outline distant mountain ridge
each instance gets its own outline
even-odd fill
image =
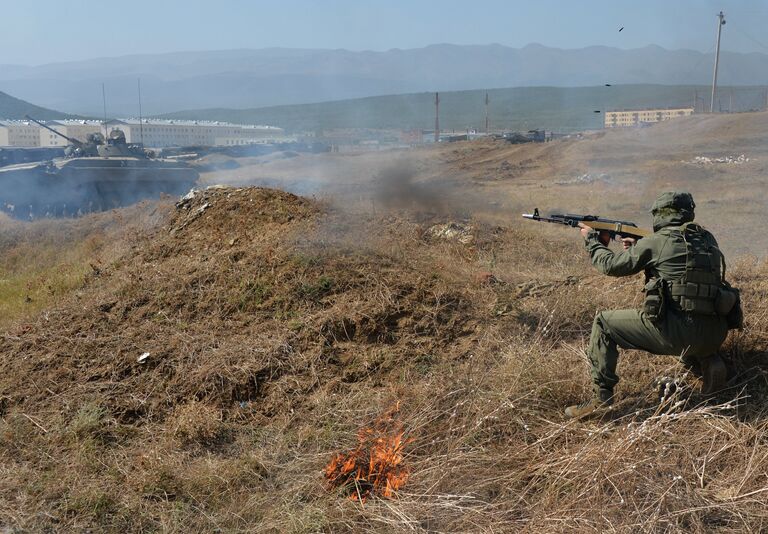
[[[0,91],[0,120],[5,119],[23,119],[25,115],[29,115],[38,120],[44,120],[74,118],[72,115],[44,108],[19,99]]]
[[[179,110],[217,107],[250,108],[348,99],[389,94],[510,87],[541,86],[567,87],[612,84],[709,84],[711,79],[713,55],[689,50],[668,50],[655,46],[626,50],[601,46],[567,50],[532,44],[519,49],[498,45],[464,45],[439,44],[416,49],[379,51],[326,50],[272,48],[253,50],[182,52],[152,55],[137,55],[34,66],[0,65],[0,89],[46,106],[74,113],[102,115],[101,83],[106,85],[108,115],[138,115],[137,77],[142,79],[142,106],[147,114],[167,113]],[[719,80],[725,85],[768,85],[768,54],[722,52]]]

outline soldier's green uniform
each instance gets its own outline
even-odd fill
[[[601,243],[597,232],[591,231],[584,242],[593,264],[601,273],[611,276],[626,276],[645,271],[648,283],[645,288],[658,287],[666,301],[661,317],[654,319],[647,310],[626,309],[600,312],[595,318],[587,354],[591,364],[591,374],[595,390],[595,399],[583,405],[569,408],[565,413],[570,416],[586,415],[602,403],[610,403],[618,380],[616,370],[619,353],[617,347],[642,350],[655,354],[680,356],[686,364],[696,361],[706,366],[726,338],[728,328],[725,318],[714,313],[715,289],[720,286],[722,257],[713,236],[693,222],[695,205],[689,193],[670,192],[662,194],[653,205],[654,234],[639,240],[627,250],[616,253]],[[720,360],[716,371],[723,374],[724,368]]]

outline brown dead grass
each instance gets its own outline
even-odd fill
[[[734,388],[712,403],[695,394],[696,381],[673,360],[627,351],[621,363],[620,402],[608,417],[584,422],[564,421],[561,407],[580,399],[588,388],[582,352],[595,310],[638,303],[637,280],[609,280],[591,273],[577,241],[541,241],[536,228],[502,228],[475,221],[473,246],[427,237],[428,225],[445,220],[392,214],[354,217],[284,193],[260,189],[210,190],[187,210],[167,209],[163,225],[147,233],[125,237],[123,254],[89,277],[85,286],[29,324],[19,323],[2,334],[0,523],[23,530],[342,532],[346,531],[761,531],[766,523],[765,335],[765,263],[745,259],[733,267],[733,280],[744,289],[749,325],[724,348],[738,374]],[[321,471],[333,454],[354,445],[356,433],[395,401],[400,401],[410,479],[396,499],[355,503],[325,488]],[[651,381],[661,375],[677,376],[682,385],[677,397],[660,406]],[[492,283],[476,274],[487,271],[496,275]],[[210,204],[198,217],[194,209]]]
[[[94,215],[85,220],[18,222],[4,214],[0,215],[0,327],[6,327],[14,323],[34,316],[60,298],[81,287],[91,275],[96,273],[115,256],[123,254],[122,246],[124,240],[147,227],[156,224],[158,207],[146,204],[124,211]]]
[[[163,207],[121,211],[60,225],[61,243],[77,243],[99,234],[99,272],[90,272],[74,289],[55,294],[44,311],[9,322],[0,335],[0,525],[22,531],[419,532],[761,532],[768,526],[767,380],[768,263],[747,255],[730,262],[730,278],[742,291],[748,318],[744,331],[732,333],[723,349],[733,368],[732,388],[710,401],[697,395],[698,381],[674,359],[625,350],[620,365],[619,403],[604,417],[578,422],[564,420],[561,408],[583,398],[589,389],[583,353],[593,315],[598,310],[639,304],[639,279],[609,279],[592,272],[576,236],[566,230],[525,223],[498,224],[492,209],[469,221],[475,241],[469,245],[429,237],[428,227],[449,220],[445,212],[386,211],[363,202],[338,208],[271,189],[210,189],[185,210]],[[411,477],[395,499],[356,503],[325,487],[322,470],[335,453],[355,447],[357,431],[398,401],[406,437],[405,460]],[[589,195],[565,189],[519,192],[523,201],[585,202]],[[499,146],[440,148],[468,151],[457,160],[498,166]],[[676,378],[680,388],[672,398],[660,403],[653,381],[662,375]],[[40,224],[7,239],[4,250],[16,247],[37,227],[41,236],[55,231]]]

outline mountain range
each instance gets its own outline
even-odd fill
[[[511,87],[542,86],[567,87],[612,84],[706,84],[711,82],[713,55],[690,50],[668,50],[655,46],[626,50],[601,46],[573,49],[559,49],[533,44],[518,49],[495,44],[467,46],[440,44],[417,49],[378,51],[270,48],[266,49],[186,52],[101,58],[36,66],[0,65],[0,90],[63,112],[95,116],[103,115],[102,84],[105,88],[107,113],[111,116],[138,116],[138,79],[141,79],[143,114],[151,115],[198,108],[252,108],[328,101],[390,94]],[[768,54],[722,52],[719,80],[725,85],[768,85]]]

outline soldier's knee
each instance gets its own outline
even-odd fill
[[[611,334],[611,321],[612,311],[606,310],[597,313],[594,318],[591,336],[591,342],[600,345],[609,346],[615,343]]]

